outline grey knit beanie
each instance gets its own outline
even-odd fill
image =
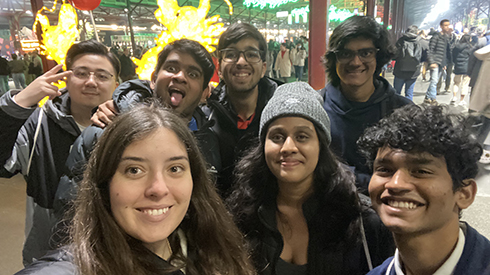
[[[327,144],[331,143],[330,124],[329,118],[323,107],[323,99],[310,85],[304,82],[294,82],[279,86],[272,97],[264,108],[260,121],[259,136],[262,136],[263,132],[261,131],[267,131],[268,125],[276,118],[288,116],[298,116],[306,118],[322,129],[325,133],[327,137]]]

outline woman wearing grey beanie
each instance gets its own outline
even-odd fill
[[[368,205],[370,200],[366,197],[359,197],[354,184],[354,177],[345,165],[341,164],[329,148],[330,140],[330,122],[327,114],[322,106],[322,98],[307,83],[296,82],[283,85],[279,87],[264,109],[260,123],[259,137],[256,145],[238,164],[235,171],[237,180],[234,191],[227,200],[236,222],[249,241],[253,259],[258,272],[265,275],[310,274],[365,274],[374,266],[379,265],[395,251],[391,235],[382,224],[379,218]]]

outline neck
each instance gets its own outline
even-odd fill
[[[165,240],[154,243],[144,243],[144,246],[161,258],[165,260],[168,260],[172,254],[172,250],[169,242],[167,237]]]
[[[405,274],[410,275],[419,275],[432,274],[440,268],[450,256],[457,244],[459,233],[459,221],[457,220],[454,222],[448,223],[446,226],[439,230],[428,233],[415,236],[406,234],[398,234],[394,233],[395,242],[400,254],[400,259],[403,263]]]
[[[279,188],[277,199],[276,199],[278,207],[283,206],[287,206],[297,208],[301,208],[305,200],[311,195],[312,191],[312,179],[307,179],[301,183],[278,182]]]
[[[258,85],[248,92],[238,92],[228,91],[229,96],[229,100],[231,103],[238,116],[244,120],[248,119],[255,111],[257,103],[258,97]]]
[[[72,104],[70,107],[71,111],[71,114],[77,123],[85,127],[89,127],[92,123],[90,119],[92,114],[92,109],[94,108],[90,108],[82,106],[76,106]]]
[[[340,88],[342,93],[348,100],[356,102],[364,102],[368,101],[371,96],[374,92],[375,91],[375,87],[372,78],[371,80],[367,82],[360,86],[356,86],[348,85],[341,83]]]

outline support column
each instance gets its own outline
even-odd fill
[[[310,1],[309,4],[310,11],[309,16],[309,31],[310,35],[309,38],[308,69],[308,82],[316,90],[323,88],[325,86],[326,80],[325,69],[321,61],[321,58],[324,54],[326,52],[328,36],[328,16],[327,11],[330,4],[330,0],[324,1]]]
[[[130,0],[126,0],[127,7],[128,13],[128,22],[130,35],[132,47],[132,53],[134,54],[136,50],[136,45],[134,35],[132,20],[131,16],[132,14],[132,12]]]
[[[367,0],[367,16],[373,17],[374,19],[375,15],[375,10],[376,4],[376,0]]]
[[[387,29],[390,23],[390,0],[385,0],[384,5],[383,23],[384,28]]]

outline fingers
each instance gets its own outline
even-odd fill
[[[115,117],[117,113],[114,107],[114,103],[113,100],[110,100],[105,102],[100,105],[99,106],[96,113],[92,116],[91,121],[96,125],[102,128],[111,123]]]
[[[63,64],[59,64],[55,66],[44,74],[44,76],[48,76],[55,75],[63,66]]]
[[[44,76],[46,81],[49,83],[54,82],[56,82],[65,78],[66,77],[70,76],[72,73],[72,71],[67,71],[55,74],[45,75],[47,74],[51,71],[48,71]]]

